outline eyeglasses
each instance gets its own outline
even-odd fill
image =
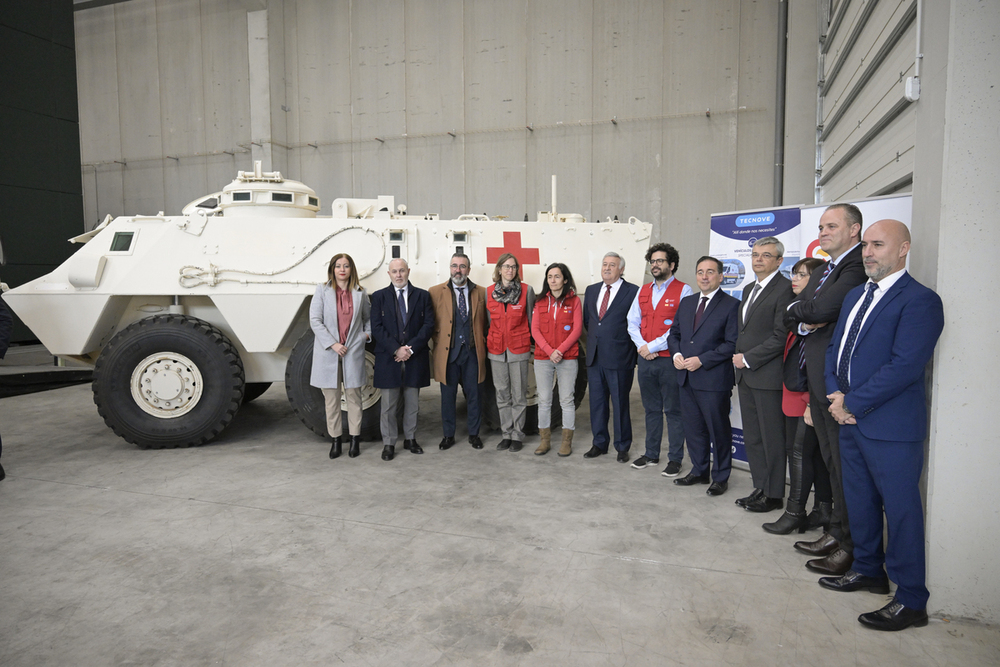
[[[754,252],[751,257],[754,259],[761,259],[768,260],[775,259],[776,255],[769,253],[758,253]]]
[[[668,260],[659,258],[657,259],[653,259],[649,261],[649,263],[655,265],[668,264]]]
[[[514,265],[505,264],[501,266],[502,269],[507,270],[517,270],[518,266]]]

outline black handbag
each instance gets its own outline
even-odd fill
[[[783,381],[784,385],[789,391],[796,392],[803,392],[808,391],[807,376],[804,368],[800,368],[799,363],[804,337],[796,334],[795,341],[785,356],[783,367]]]

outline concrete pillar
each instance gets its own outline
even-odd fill
[[[995,498],[1000,462],[997,412],[1000,359],[1000,330],[993,296],[995,253],[1000,244],[1000,225],[995,224],[1000,207],[1000,158],[997,129],[1000,119],[1000,3],[975,0],[923,1],[922,90],[916,113],[916,146],[913,191],[913,248],[910,265],[915,278],[938,291],[945,304],[946,325],[935,356],[931,386],[931,424],[927,471],[928,613],[971,618],[994,623],[1000,621],[1000,505]]]

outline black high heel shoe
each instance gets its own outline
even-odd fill
[[[342,452],[342,437],[332,437],[332,446],[329,454],[329,458],[332,459],[338,458]]]
[[[807,530],[809,522],[804,512],[800,514],[795,514],[785,511],[779,519],[772,523],[766,523],[761,526],[767,532],[779,535],[787,535],[796,530],[801,534]]]
[[[812,511],[808,514],[808,529],[813,529],[822,527],[824,531],[828,530],[831,519],[832,511],[832,502],[819,502],[814,504]]]
[[[348,456],[352,458],[359,456],[360,452],[360,436],[356,436],[352,435],[350,438],[350,445],[349,449]]]

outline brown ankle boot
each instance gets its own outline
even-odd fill
[[[572,443],[574,431],[570,429],[563,428],[562,433],[562,440],[558,455],[561,457],[565,457],[570,455],[572,451]]]
[[[551,448],[551,428],[540,428],[539,431],[541,442],[539,446],[535,451],[535,455],[545,455]]]

